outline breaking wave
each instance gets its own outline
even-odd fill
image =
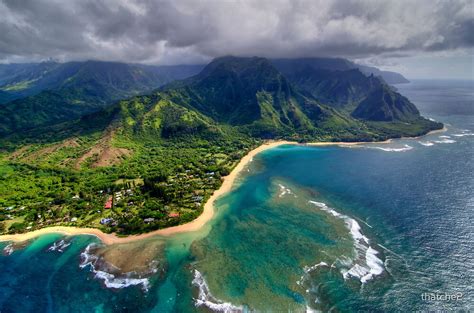
[[[383,273],[384,269],[383,261],[377,256],[379,252],[370,246],[370,240],[361,232],[361,228],[358,222],[354,219],[338,212],[332,208],[328,207],[325,203],[314,201],[308,201],[313,205],[337,218],[344,220],[347,228],[348,228],[354,241],[354,248],[356,256],[354,259],[344,258],[339,259],[339,264],[342,265],[341,273],[345,279],[352,278],[358,278],[363,284],[377,276]],[[327,263],[322,262],[311,267],[307,267],[305,271],[311,269],[315,269],[320,266],[327,266]]]
[[[474,136],[474,133],[462,133],[460,134],[452,134],[453,136],[458,137],[473,136]]]
[[[319,262],[321,263],[318,263],[312,266],[306,266],[302,269],[306,272],[304,273],[308,273],[312,271],[313,271],[319,267],[324,266],[328,267],[328,264],[324,262]]]
[[[71,245],[71,242],[63,239],[60,240],[55,242],[54,241],[53,245],[48,248],[47,251],[56,251],[62,253],[63,253],[66,248]]]
[[[192,284],[197,287],[198,287],[199,291],[198,297],[195,299],[195,303],[196,307],[204,306],[213,311],[218,312],[230,313],[239,312],[243,312],[243,307],[236,306],[230,303],[221,301],[213,296],[210,291],[208,285],[203,276],[198,270],[194,270],[194,279],[192,280]]]
[[[279,196],[280,198],[286,195],[293,195],[295,197],[297,196],[287,187],[281,184],[278,184],[279,188],[280,186],[280,191]]]
[[[454,143],[457,141],[450,139],[452,137],[446,136],[440,136],[438,137],[442,139],[441,140],[437,140],[433,141],[436,143],[443,144],[449,144]]]
[[[148,291],[150,286],[149,278],[136,277],[139,276],[136,272],[119,273],[112,273],[113,265],[109,264],[96,255],[91,252],[91,249],[97,248],[98,246],[92,243],[87,246],[85,250],[81,254],[81,262],[79,266],[82,269],[89,266],[91,270],[94,274],[94,278],[101,280],[107,288],[120,289],[132,286],[137,286],[141,285],[144,291]],[[157,271],[156,265],[152,267],[150,274],[156,273]]]
[[[408,151],[412,149],[413,149],[413,147],[406,144],[403,147],[399,148],[381,147],[377,146],[373,147],[372,146],[366,147],[372,149],[376,149],[381,150],[387,152],[403,152]]]
[[[11,255],[15,250],[13,244],[11,243],[9,244],[3,248],[3,254],[7,256]]]
[[[418,141],[418,143],[424,146],[433,146],[434,144],[433,142],[427,141]]]
[[[305,280],[311,272],[312,272],[321,267],[329,267],[329,265],[325,262],[320,262],[316,264],[311,266],[305,266],[303,269],[304,273],[296,283],[301,286],[302,286]]]
[[[308,306],[306,306],[306,311],[304,312],[309,313],[316,313],[320,312],[320,311],[313,309]]]
[[[461,130],[460,133],[453,134],[451,135],[457,137],[474,136],[474,132],[473,134],[470,130],[467,129],[463,129],[465,130]]]

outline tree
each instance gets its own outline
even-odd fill
[[[9,227],[9,232],[14,233],[19,232],[25,229],[26,225],[27,224],[16,222]]]

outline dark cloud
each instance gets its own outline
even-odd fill
[[[353,58],[367,58],[383,55],[408,55],[425,51],[449,51],[471,49],[474,45],[473,1],[469,0],[461,1],[384,1],[366,0],[362,1],[266,0],[244,1],[218,0],[201,1],[187,0],[69,0],[0,0],[0,61],[14,61],[37,60],[51,57],[63,60],[75,60],[94,59],[152,63],[184,63],[201,62],[217,56],[228,54],[241,55],[257,55],[271,57],[338,56]]]

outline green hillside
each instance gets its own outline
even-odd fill
[[[188,222],[200,214],[207,199],[221,185],[221,177],[227,175],[247,152],[267,139],[287,139],[297,141],[373,141],[395,137],[420,135],[443,126],[421,117],[414,105],[377,78],[363,75],[357,70],[328,71],[311,68],[286,75],[264,58],[225,57],[216,59],[195,76],[171,83],[146,95],[132,96],[154,81],[139,68],[120,66],[116,68],[84,67],[64,83],[64,88],[57,91],[45,91],[35,96],[10,103],[1,108],[0,123],[3,136],[0,140],[0,206],[9,210],[0,210],[0,227],[5,232],[18,232],[50,225],[67,225],[97,227],[105,231],[123,234],[139,233]],[[112,208],[103,207],[112,198]],[[130,98],[109,103],[114,98]],[[109,222],[100,223],[103,218],[110,218]]]
[[[389,122],[394,121],[411,122],[419,119],[420,114],[415,105],[406,98],[394,91],[389,87],[385,85],[381,85],[370,93],[357,107],[352,113],[352,116],[362,119],[374,121],[382,121]]]
[[[4,78],[0,97],[9,98],[13,97],[19,99],[0,105],[0,137],[10,134],[75,119],[83,115],[97,111],[117,100],[148,92],[174,79],[186,77],[192,74],[197,68],[192,66],[156,67],[109,62],[86,61],[88,62],[72,62],[61,64],[52,62],[33,65],[22,69],[15,76]]]

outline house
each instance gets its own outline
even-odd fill
[[[202,196],[193,196],[193,199],[197,201],[201,201],[205,198]]]
[[[100,220],[100,224],[105,225],[107,225],[114,221],[113,218],[103,218]]]
[[[112,200],[113,200],[112,196],[110,196],[104,206],[104,209],[111,209],[112,207]]]
[[[173,213],[169,213],[168,216],[168,217],[175,218],[179,217],[180,215],[180,214],[176,212],[171,212]]]

